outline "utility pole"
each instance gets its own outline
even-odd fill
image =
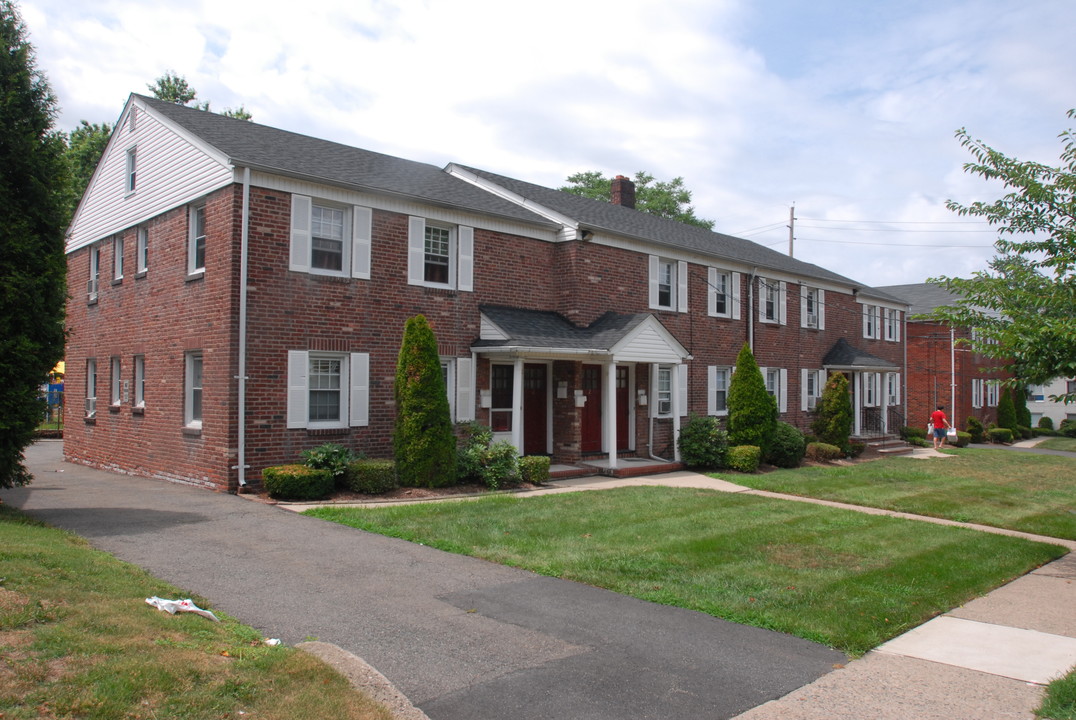
[[[789,230],[789,241],[788,254],[790,258],[794,256],[793,250],[794,248],[794,229],[795,219],[794,210],[794,202],[790,209],[789,222],[788,226]]]

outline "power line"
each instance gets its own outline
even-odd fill
[[[804,241],[851,245],[882,246],[909,248],[956,248],[983,249],[993,247],[992,243],[988,245],[980,244],[968,244],[946,245],[934,243],[920,244],[897,244],[890,242],[875,242],[844,240],[834,240],[814,238],[797,238]],[[784,240],[773,243],[775,245],[785,242]]]
[[[982,224],[983,221],[960,221],[956,220],[938,221],[918,221],[874,220],[843,220],[819,218],[800,218],[812,222],[852,223],[900,224]]]
[[[838,227],[832,228],[810,225],[802,225],[799,227],[805,227],[813,229],[823,229],[829,231],[875,232],[900,233],[928,233],[932,234],[941,233],[996,233],[996,230],[991,229],[975,230],[945,230],[911,229],[873,228],[843,227]]]

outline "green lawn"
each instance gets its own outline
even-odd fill
[[[1062,437],[1049,437],[1036,445],[1035,448],[1065,451],[1076,453],[1076,438]]]
[[[713,475],[753,488],[1006,528],[1076,541],[1076,458],[1028,454],[1000,449],[951,449],[944,451],[954,457],[927,459],[893,457],[846,466],[818,466],[748,475],[721,473]]]
[[[548,575],[582,582],[651,601],[692,609],[734,621],[787,632],[857,654],[1065,553],[1061,547],[994,535],[795,502],[693,489],[633,487],[613,490],[531,497],[499,496],[476,500],[387,507],[374,509],[332,508],[309,510],[307,514]]]
[[[266,646],[258,632],[218,613],[220,624],[192,614],[168,615],[147,605],[144,599],[155,595],[175,599],[189,595],[91,547],[79,537],[43,526],[0,504],[0,718],[82,718],[94,720],[178,718],[219,718],[392,720],[389,711],[354,690],[343,677],[309,654],[291,648]]]

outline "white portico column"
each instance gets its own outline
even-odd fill
[[[617,465],[616,419],[616,367],[615,362],[610,362],[603,367],[605,372],[604,380],[602,429],[603,437],[603,442],[608,452],[608,464],[610,469],[615,469]]]
[[[516,358],[514,362],[513,371],[512,423],[511,442],[518,452],[522,455],[523,444],[522,440],[523,410],[523,368],[524,362],[522,358]]]

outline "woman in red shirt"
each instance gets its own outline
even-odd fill
[[[944,412],[944,406],[939,405],[935,411],[931,414],[931,422],[933,426],[933,440],[935,450],[945,446],[947,428],[951,427]]]

